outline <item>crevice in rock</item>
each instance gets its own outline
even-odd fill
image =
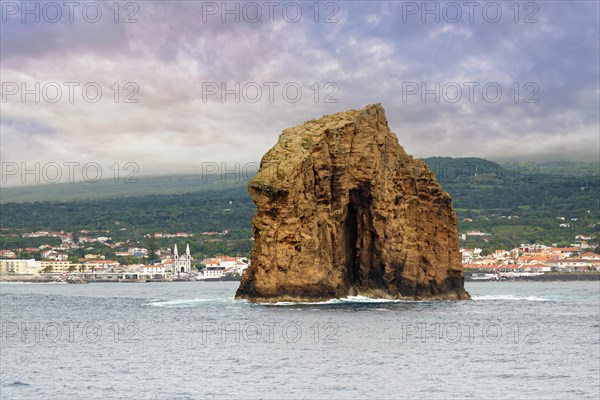
[[[359,280],[359,264],[357,255],[358,251],[358,240],[359,236],[358,231],[358,210],[355,203],[351,199],[348,205],[347,215],[344,230],[344,236],[346,239],[346,253],[347,255],[346,266],[348,281],[351,286],[355,286]]]
[[[374,270],[372,264],[373,238],[371,213],[370,211],[372,199],[370,192],[370,184],[365,184],[356,189],[350,190],[345,224],[344,229],[344,236],[346,239],[346,252],[347,256],[346,263],[347,276],[349,285],[353,287],[360,287],[367,283],[366,281],[372,277]]]

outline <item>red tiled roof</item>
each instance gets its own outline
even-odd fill
[[[580,254],[579,257],[586,257],[591,258],[589,257],[600,259],[600,254],[597,254],[593,252],[585,252],[587,253]]]
[[[525,267],[532,268],[544,268],[549,266],[543,264],[537,263],[535,264],[529,264]]]

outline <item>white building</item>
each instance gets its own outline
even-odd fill
[[[50,260],[63,261],[68,259],[68,254],[64,253],[60,253],[56,251],[54,250],[56,249],[51,249],[41,253],[41,257]]]
[[[208,259],[204,259],[203,262],[206,266],[198,277],[198,279],[215,279],[231,275],[236,276],[241,276],[249,266],[241,257],[236,258],[227,256],[217,256],[214,258]]]
[[[558,271],[565,272],[581,272],[600,271],[600,261],[596,260],[589,259],[575,258],[566,258],[550,262],[547,264],[557,268]]]
[[[177,246],[175,243],[173,254],[173,258],[172,271],[174,273],[185,273],[190,274],[192,267],[192,258],[190,252],[189,244],[186,245],[186,249],[185,254],[179,256]]]
[[[475,230],[470,230],[466,232],[467,237],[468,236],[489,236],[489,234],[481,231]]]
[[[578,258],[585,260],[591,260],[600,261],[600,255],[592,252],[585,252],[587,253],[580,254]]]
[[[160,265],[141,265],[138,269],[138,270],[141,275],[145,275],[151,278],[152,279],[160,278],[161,279],[165,277],[166,271],[164,266]]]
[[[28,274],[36,274],[40,272],[41,267],[41,263],[33,259],[2,259],[0,262],[0,272],[3,273]]]
[[[208,260],[204,259],[205,267],[202,271],[198,276],[197,279],[203,280],[206,279],[215,279],[220,278],[224,276],[226,267],[221,263],[220,259],[212,259]]]
[[[202,272],[202,278],[205,279],[214,279],[223,277],[224,275],[225,268],[220,266],[213,267],[209,267],[207,266]]]
[[[248,267],[249,265],[242,262],[238,262],[232,267],[232,271],[234,275],[237,275],[242,276],[245,271]]]

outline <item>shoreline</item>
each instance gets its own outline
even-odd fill
[[[197,280],[193,279],[188,280],[186,279],[162,280],[157,279],[153,280],[133,280],[129,279],[121,280],[104,280],[106,279],[91,280],[69,281],[68,277],[48,276],[38,275],[16,274],[14,275],[0,274],[0,283],[34,283],[45,284],[50,283],[81,284],[104,283],[151,283],[166,282],[170,283],[191,282],[209,282],[240,281],[240,278],[234,277],[228,277],[204,279]]]
[[[66,280],[58,277],[52,276],[28,275],[12,275],[0,274],[0,283],[66,283]]]
[[[600,272],[598,273],[552,273],[534,276],[526,276],[504,277],[500,279],[473,279],[467,274],[465,274],[465,282],[505,282],[518,281],[525,282],[530,281],[534,282],[545,281],[600,281]],[[69,283],[66,278],[62,278],[54,276],[26,275],[12,275],[0,274],[0,283],[33,283],[46,284],[51,283],[55,284],[60,283],[60,284]],[[73,283],[143,283],[166,282],[170,283],[191,282],[215,282],[240,281],[240,278],[225,277],[223,278],[217,278],[197,280],[177,280],[167,281],[163,280],[145,281],[116,281],[104,280],[80,282]]]
[[[600,281],[600,272],[595,273],[591,273],[545,273],[541,275],[533,276],[522,276],[508,277],[504,276],[499,279],[473,279],[465,274],[465,282],[489,282],[522,281]]]

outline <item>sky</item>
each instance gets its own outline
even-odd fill
[[[483,157],[495,161],[600,160],[599,101],[600,52],[599,1],[478,1],[474,2],[402,1],[259,1],[255,2],[147,1],[0,1],[1,138],[2,186],[144,176],[253,169],[285,128],[328,114],[381,102],[391,127],[408,153],[417,156]]]

